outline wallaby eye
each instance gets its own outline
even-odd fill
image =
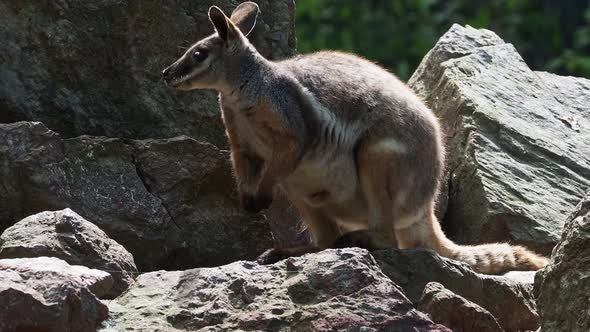
[[[208,54],[207,53],[206,51],[202,50],[198,50],[193,53],[193,57],[196,61],[200,62],[206,59]]]

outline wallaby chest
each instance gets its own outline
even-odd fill
[[[222,102],[222,118],[233,149],[237,147],[244,152],[255,155],[255,156],[264,160],[269,160],[272,156],[272,133],[269,128],[265,128],[263,119],[258,115],[257,108],[262,107],[259,105],[246,104],[240,103]]]

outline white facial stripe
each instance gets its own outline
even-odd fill
[[[187,74],[182,76],[176,80],[175,84],[180,84],[189,80],[202,73],[208,69],[211,62],[211,57],[207,57],[200,65],[193,68],[190,73]]]

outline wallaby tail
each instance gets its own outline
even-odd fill
[[[432,210],[430,216],[421,222],[418,222],[407,229],[401,229],[402,233],[400,237],[413,237],[406,247],[421,245],[433,249],[442,256],[465,262],[471,266],[474,271],[489,274],[498,274],[514,270],[538,270],[548,264],[549,259],[539,255],[521,246],[513,246],[506,243],[496,243],[476,245],[460,245],[456,244],[446,237],[442,230],[438,221],[434,215]]]
[[[476,272],[490,274],[498,274],[513,270],[537,270],[542,268],[548,264],[549,260],[521,246],[513,246],[506,243],[494,243],[488,244],[469,246],[455,245],[454,250],[448,252],[447,257],[468,263]]]

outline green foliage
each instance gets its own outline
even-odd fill
[[[576,76],[590,77],[590,3],[586,0],[555,1],[551,0],[516,0],[492,1],[446,0],[296,0],[298,47],[301,54],[323,49],[337,49],[362,55],[383,65],[403,79],[408,79],[423,57],[439,38],[454,23],[493,30],[506,41],[514,44],[531,68]]]

